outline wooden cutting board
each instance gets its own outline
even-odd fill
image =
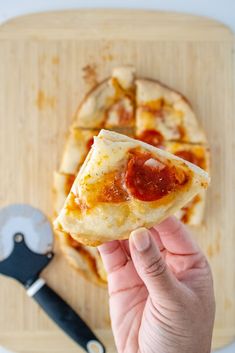
[[[225,26],[212,20],[186,15],[142,11],[100,10],[85,10],[28,15],[11,21],[0,27],[0,176],[0,206],[17,202],[26,202],[42,209],[48,216],[52,216],[52,174],[60,159],[66,135],[78,103],[89,88],[97,81],[107,77],[114,66],[122,64],[134,64],[139,76],[158,79],[184,93],[190,100],[208,136],[212,155],[212,184],[209,190],[205,225],[194,234],[208,256],[213,270],[216,294],[217,310],[213,344],[215,348],[230,342],[235,335],[235,229],[234,204],[235,172],[234,163],[235,129],[234,88],[233,35]],[[23,353],[80,352],[79,348],[56,327],[16,282],[0,276],[0,344]],[[109,321],[107,292],[83,280],[65,261],[59,254],[45,274],[51,286],[73,306],[107,344],[109,353],[115,352]]]

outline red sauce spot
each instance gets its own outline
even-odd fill
[[[176,152],[175,155],[192,163],[202,168],[205,168],[205,159],[202,157],[197,156],[196,154],[191,151],[183,150]]]
[[[186,224],[190,223],[190,221],[194,208],[197,203],[201,201],[201,199],[200,195],[196,195],[192,200],[192,201],[187,204],[187,205],[182,208],[183,214],[181,218],[181,221]]]
[[[136,198],[143,201],[155,201],[160,199],[166,195],[187,183],[189,179],[189,177],[183,169],[177,168],[177,169],[173,166],[165,164],[164,168],[160,168],[146,164],[145,163],[148,159],[152,158],[161,163],[162,165],[162,162],[158,160],[149,153],[138,152],[138,153],[135,152],[131,157],[128,163],[125,179],[125,182],[129,192]]]
[[[144,111],[148,112],[152,114],[157,118],[164,118],[164,109],[165,103],[164,99],[160,99],[155,103],[157,104],[147,104],[142,106]]]
[[[117,114],[118,112],[119,122],[121,126],[125,126],[130,124],[131,121],[132,123],[133,117],[133,112],[131,111],[127,111],[123,105],[124,104],[119,104],[118,107]]]
[[[68,234],[69,235],[65,235],[67,236],[67,241],[69,245],[70,246],[77,250],[79,250],[81,248],[81,244],[79,242],[72,238],[72,236]]]
[[[106,117],[107,119],[112,112],[112,111],[116,113],[118,117],[118,120],[116,124],[121,127],[125,127],[126,126],[128,127],[133,123],[134,119],[133,110],[128,111],[125,107],[122,99],[120,99],[107,110],[106,115]]]
[[[140,140],[152,145],[156,147],[158,147],[162,146],[164,139],[161,133],[155,130],[146,130],[137,138]]]
[[[91,137],[87,142],[87,147],[88,151],[89,151],[94,142],[94,137]]]

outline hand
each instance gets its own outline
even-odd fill
[[[207,260],[194,241],[185,226],[175,218],[171,217],[162,223],[150,229],[141,228],[133,232],[129,240],[121,241],[115,241],[101,245],[99,249],[108,275],[108,283],[110,299],[110,310],[112,327],[117,348],[119,353],[210,353],[215,308],[212,277]]]

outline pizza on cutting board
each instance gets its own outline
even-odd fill
[[[200,225],[203,219],[206,196],[205,187],[208,183],[208,177],[200,170],[209,171],[209,151],[205,135],[199,124],[190,104],[184,96],[157,81],[135,78],[135,70],[131,67],[121,67],[113,70],[111,78],[103,81],[87,94],[77,110],[74,122],[69,134],[59,168],[54,174],[54,208],[56,217],[60,214],[58,221],[64,232],[57,231],[59,241],[63,252],[70,263],[74,267],[87,278],[103,286],[107,279],[98,250],[91,246],[113,238],[114,232],[118,238],[126,238],[130,230],[141,225],[149,226],[176,210],[176,216],[189,225]],[[160,167],[162,175],[169,175],[170,183],[161,197],[152,191],[157,185],[150,185],[149,196],[139,188],[133,175],[137,173],[143,182],[150,172],[153,176]],[[101,128],[109,129],[139,140],[139,141],[108,131],[99,132]],[[90,172],[94,172],[89,183],[86,179]],[[100,222],[100,213],[109,217]],[[97,151],[104,157],[103,162],[98,159]],[[92,209],[93,213],[86,212],[86,207]],[[102,168],[107,168],[104,178]],[[142,164],[141,173],[136,172]],[[173,207],[167,210],[167,204]]]

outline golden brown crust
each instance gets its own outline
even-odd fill
[[[72,128],[91,129],[98,129],[100,128],[100,124],[97,125],[95,121],[92,126],[88,126],[81,124],[80,123],[78,119],[79,113],[82,107],[89,97],[100,87],[108,83],[109,79],[110,78],[106,78],[95,85],[86,93],[81,101],[78,106],[74,115],[74,124],[73,122]]]
[[[76,113],[74,126],[82,128],[91,128],[95,129],[100,128],[108,128],[112,129],[120,127],[127,128],[132,128],[134,124],[135,88],[134,83],[134,71],[132,67],[122,67],[113,70],[111,78],[103,81],[94,87],[85,97],[79,106]]]
[[[170,88],[158,81],[143,79],[136,80],[136,103],[137,107],[136,112],[136,132],[139,137],[145,130],[155,130],[160,133],[166,141],[176,141],[192,143],[206,143],[205,135],[199,124],[190,104],[182,94]]]
[[[166,84],[161,81],[157,79],[153,79],[146,77],[142,77],[141,80],[144,80],[159,84],[160,85],[165,88],[173,92],[174,92],[180,96],[181,96],[181,97],[192,109],[192,105],[189,99],[179,91]]]

